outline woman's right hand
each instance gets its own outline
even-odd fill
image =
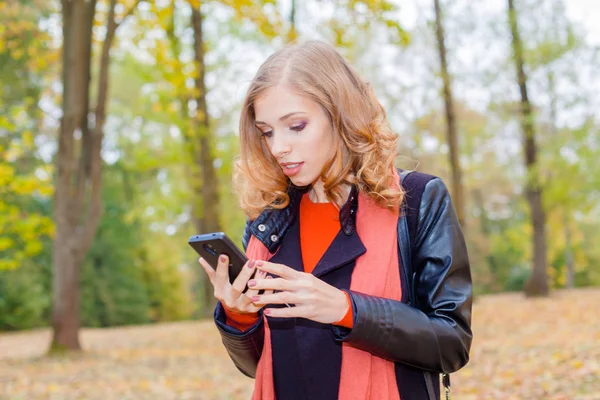
[[[250,260],[246,263],[232,285],[230,282],[228,268],[229,260],[227,255],[220,255],[216,270],[212,268],[205,259],[200,258],[199,262],[205,270],[214,289],[214,295],[216,299],[220,301],[222,305],[230,311],[242,314],[257,313],[265,304],[255,305],[252,301],[252,297],[258,295],[258,290],[248,289],[246,293],[242,293],[253,274],[256,271],[255,260]],[[266,273],[257,270],[255,280],[265,279]],[[264,293],[267,294],[272,294],[272,289]]]

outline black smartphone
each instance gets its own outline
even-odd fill
[[[214,268],[217,268],[218,258],[221,254],[227,255],[229,259],[229,279],[232,284],[248,260],[244,253],[237,247],[225,233],[221,232],[214,233],[210,233],[190,236],[188,243],[192,248]]]

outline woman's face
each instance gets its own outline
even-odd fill
[[[284,172],[296,186],[306,186],[314,183],[320,176],[326,163],[334,156],[334,133],[330,122],[324,110],[315,101],[299,95],[287,85],[278,85],[268,89],[257,98],[254,105],[256,119],[255,124],[262,134],[270,152],[275,158]]]

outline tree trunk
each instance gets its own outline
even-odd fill
[[[203,225],[198,232],[216,232],[221,230],[219,206],[218,180],[214,166],[214,158],[211,141],[210,128],[206,98],[204,49],[203,32],[203,17],[199,7],[192,7],[192,24],[194,35],[194,58],[197,70],[197,76],[195,82],[196,96],[196,115],[192,124],[192,136],[196,139],[193,148],[195,152],[196,168],[201,168],[201,177],[200,192],[196,193],[196,197],[201,204],[197,204],[195,208],[200,211],[201,220]],[[211,316],[216,302],[213,293],[213,288],[206,276],[202,275],[204,279],[203,292],[204,316]]]
[[[59,145],[56,157],[57,174],[55,188],[55,222],[56,232],[53,248],[53,314],[52,318],[53,338],[50,351],[67,349],[80,350],[78,333],[80,325],[79,310],[80,305],[79,282],[79,266],[83,257],[83,251],[81,239],[84,227],[81,220],[84,205],[83,186],[86,171],[78,170],[77,165],[81,165],[85,156],[90,154],[90,150],[82,146],[89,143],[88,114],[92,31],[95,8],[95,1],[76,1],[62,0],[63,28],[63,114],[59,136]]]
[[[451,167],[452,177],[452,192],[453,202],[457,213],[458,219],[463,229],[466,229],[465,208],[462,181],[462,170],[460,165],[458,139],[456,124],[455,112],[450,75],[448,69],[446,53],[444,28],[439,0],[434,0],[434,4],[436,20],[436,35],[440,62],[441,74],[443,82],[443,92],[445,107],[447,127],[447,138],[449,146],[449,159]]]
[[[92,243],[102,214],[101,195],[102,165],[101,150],[108,95],[110,50],[118,25],[114,17],[117,0],[111,0],[108,17],[106,38],[103,44],[100,62],[98,94],[94,116],[94,123],[91,127],[88,120],[92,50],[92,33],[96,0],[63,0],[63,116],[59,138],[59,149],[56,157],[57,173],[55,200],[55,216],[56,234],[53,247],[53,337],[50,351],[81,350],[78,335],[80,324],[80,269],[85,255]],[[124,19],[130,15],[140,0],[125,15]]]
[[[545,228],[546,218],[542,203],[542,189],[539,179],[539,174],[537,166],[537,148],[535,140],[535,131],[533,110],[527,92],[527,78],[524,71],[523,49],[518,27],[516,11],[514,5],[514,0],[508,0],[508,8],[509,20],[512,37],[512,44],[521,98],[521,127],[524,145],[525,164],[527,172],[526,187],[526,195],[530,206],[533,229],[533,272],[525,287],[525,293],[529,296],[545,296],[549,294],[547,266],[547,249]]]

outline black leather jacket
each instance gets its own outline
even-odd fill
[[[413,299],[413,304],[372,296],[350,291],[354,314],[354,328],[332,327],[336,339],[395,362],[426,371],[449,373],[458,370],[468,362],[472,337],[471,322],[472,289],[470,269],[465,242],[446,186],[440,179],[432,177],[425,185],[418,212],[416,235],[412,238],[413,250],[412,258],[415,272],[414,281],[408,283]],[[223,342],[236,366],[247,376],[254,377],[263,346],[264,331],[262,317],[254,327],[243,333],[224,324],[223,309],[218,305],[215,317]],[[273,252],[295,217],[302,190],[292,189],[290,206],[283,210],[266,210],[254,221],[248,224],[244,236],[245,247],[252,233]],[[354,224],[352,208],[356,207],[357,197],[354,189],[340,211],[343,229],[354,230]]]

